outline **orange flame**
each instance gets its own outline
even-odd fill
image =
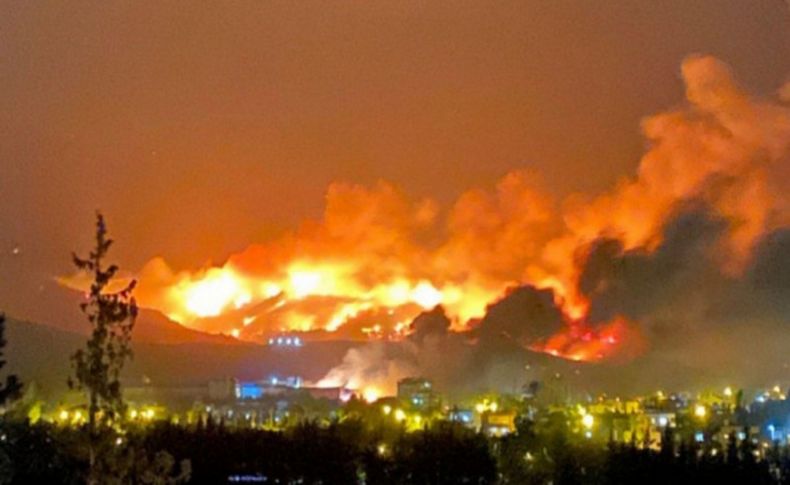
[[[561,202],[542,191],[539,177],[527,171],[510,172],[491,190],[474,189],[462,194],[453,206],[443,213],[431,199],[413,201],[391,184],[380,182],[371,188],[336,183],[329,186],[324,219],[308,223],[280,240],[251,247],[230,257],[224,265],[193,272],[175,272],[160,258],[150,261],[139,274],[138,301],[141,306],[158,310],[186,326],[256,339],[268,332],[324,330],[361,338],[399,338],[409,332],[409,322],[422,311],[441,304],[452,318],[453,330],[463,330],[509,287],[523,283],[551,289],[568,322],[567,329],[532,348],[574,360],[596,361],[614,356],[623,339],[638,349],[640,339],[633,323],[618,319],[594,329],[583,323],[589,304],[577,286],[586,248],[600,236],[620,239],[626,249],[641,248],[651,252],[662,240],[662,229],[679,203],[689,200],[703,200],[716,215],[732,223],[719,251],[723,271],[738,272],[747,262],[754,244],[764,232],[790,224],[788,153],[790,149],[790,108],[784,103],[752,99],[735,84],[726,66],[709,56],[686,59],[682,70],[687,89],[687,106],[645,119],[642,130],[651,144],[634,177],[622,180],[615,188],[596,197],[571,196]]]

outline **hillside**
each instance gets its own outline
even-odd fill
[[[222,342],[200,341],[172,344],[138,342],[133,345],[134,358],[124,373],[124,379],[131,384],[142,382],[144,375],[155,385],[190,384],[201,384],[210,379],[231,376],[243,379],[262,379],[272,374],[285,375],[300,375],[307,379],[319,379],[329,369],[340,362],[344,354],[353,343],[345,341],[318,342],[299,348],[278,348],[235,342],[234,346],[226,344]],[[84,335],[41,324],[26,322],[8,318],[6,322],[6,338],[8,342],[6,349],[7,371],[16,374],[25,382],[35,381],[46,393],[64,390],[66,379],[70,371],[69,356],[86,341]]]
[[[175,344],[186,343],[209,343],[235,345],[239,343],[236,339],[227,336],[210,334],[189,329],[169,319],[161,313],[151,310],[141,309],[135,324],[133,338],[135,343]],[[26,316],[27,321],[44,322],[48,325],[60,330],[87,335],[89,329],[85,317],[80,311],[81,293],[53,284],[47,286],[46,298],[41,305],[31,309]]]
[[[651,392],[659,388],[692,390],[710,386],[766,384],[752,376],[735,376],[724,371],[715,372],[664,359],[651,352],[628,363],[608,363],[594,364],[568,361],[524,349],[490,359],[491,364],[474,378],[473,369],[467,367],[464,382],[437,383],[437,387],[452,387],[459,392],[495,386],[516,393],[524,383],[536,380],[560,395],[596,395],[601,392],[624,394]],[[272,347],[238,342],[228,346],[224,337],[217,337],[217,341],[195,341],[183,343],[155,343],[136,341],[133,346],[134,358],[123,373],[127,385],[137,385],[148,379],[154,385],[201,385],[214,378],[234,377],[244,380],[262,379],[272,375],[300,375],[306,380],[318,380],[343,361],[349,349],[361,347],[364,343],[341,340],[314,341],[299,348]],[[70,371],[70,355],[85,342],[85,335],[45,325],[8,318],[6,324],[6,371],[17,374],[26,383],[34,381],[45,395],[55,395],[65,389],[66,379]],[[405,350],[401,343],[384,343],[388,355],[397,355]],[[782,368],[777,366],[770,378],[781,379]],[[449,357],[442,367],[460,369]]]

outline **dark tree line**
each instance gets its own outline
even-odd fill
[[[498,466],[502,483],[523,484],[623,484],[627,483],[656,484],[714,483],[719,484],[790,484],[790,448],[775,446],[759,457],[754,454],[758,449],[745,428],[745,439],[737,440],[733,432],[725,446],[712,442],[699,443],[692,439],[680,441],[669,427],[663,434],[660,450],[645,448],[636,443],[617,443],[610,441],[605,447],[581,440],[576,436],[573,440],[567,429],[541,427],[530,421],[520,421],[517,432],[496,442]]]
[[[484,437],[449,423],[415,433],[403,433],[382,453],[376,432],[355,421],[346,421],[325,427],[312,423],[305,423],[283,432],[224,427],[220,425],[188,427],[164,423],[129,431],[124,450],[168,450],[168,461],[157,476],[160,481],[147,481],[144,476],[162,455],[148,452],[132,456],[133,462],[120,483],[169,483],[166,478],[178,476],[172,471],[175,461],[188,458],[192,463],[190,483],[203,484],[227,483],[236,476],[241,480],[256,477],[265,483],[340,484],[492,484],[497,482],[496,463]],[[89,464],[73,454],[73,444],[81,439],[77,430],[44,424],[30,425],[18,423],[6,429],[10,458],[14,463],[13,484],[84,483]]]
[[[592,443],[564,433],[545,433],[530,422],[520,422],[518,433],[502,438],[489,438],[454,423],[441,422],[412,433],[400,432],[393,437],[388,432],[353,418],[323,426],[308,421],[282,432],[232,427],[212,422],[189,426],[161,423],[129,430],[124,447],[135,460],[122,483],[169,483],[165,478],[178,476],[172,467],[177,461],[187,459],[192,462],[191,483],[208,484],[257,479],[267,483],[336,484],[572,484],[680,484],[691,483],[790,484],[790,456],[786,447],[769,449],[765,459],[754,458],[755,447],[750,440],[732,441],[723,447],[669,439],[659,451],[641,448],[635,443]],[[53,427],[46,424],[31,426],[21,423],[7,429],[8,439],[15,442],[10,454],[17,470],[11,483],[83,483],[88,464],[74,457],[68,444],[79,439],[74,429]],[[157,463],[161,466],[160,481],[148,481],[144,478]],[[168,455],[154,453],[149,450],[168,450]]]
[[[416,433],[401,432],[393,441],[381,442],[383,430],[368,427],[361,421],[351,419],[324,427],[312,422],[306,422],[282,432],[228,428],[210,423],[191,428],[163,424],[145,434],[146,447],[169,449],[177,459],[189,457],[193,465],[192,473],[193,483],[218,483],[230,476],[265,476],[269,483],[344,484],[357,483],[384,484],[487,484],[496,482],[496,463],[490,452],[487,441],[480,435],[451,423],[443,423]]]

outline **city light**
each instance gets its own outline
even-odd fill
[[[585,428],[590,429],[593,427],[594,423],[594,419],[593,415],[589,414],[585,414],[582,418],[582,424]]]
[[[280,336],[276,337],[268,338],[268,343],[270,346],[281,347],[302,347],[304,343],[301,337],[297,336]]]
[[[675,421],[677,413],[686,413],[697,420],[710,419],[715,409],[717,416],[733,412],[732,407],[716,408],[702,400],[678,400],[674,410],[666,409],[665,405],[648,399],[655,393],[642,397],[600,397],[596,400],[569,403],[564,406],[565,416],[576,416],[577,427],[571,427],[576,439],[592,443],[597,436],[610,436],[612,427],[606,416],[613,414],[631,415],[636,417],[616,440],[621,441],[649,439],[651,449],[657,449],[661,444],[660,429],[670,427],[699,443],[710,443],[714,446],[706,451],[710,456],[719,456],[723,448],[714,447],[735,432],[740,440],[748,438],[760,449],[758,460],[765,459],[765,449],[773,440],[787,444],[786,430],[776,421],[762,424],[763,437],[732,431],[710,431],[701,429],[702,421]],[[460,407],[452,402],[440,407],[437,414],[422,414],[391,404],[397,402],[407,405],[413,401],[409,394],[387,398],[387,404],[381,403],[370,408],[400,424],[404,433],[419,433],[431,429],[436,420],[446,419],[495,439],[518,432],[513,423],[518,416],[505,395],[488,394],[488,397],[475,403],[472,409]],[[293,423],[288,417],[288,408],[273,410],[271,416],[264,415],[265,423],[256,422],[256,412],[244,407],[236,408],[226,403],[200,404],[198,412],[225,418],[229,426],[284,430]],[[166,414],[172,423],[180,422],[178,414],[172,414],[155,403],[128,407],[127,417],[137,421],[137,426],[145,426]],[[85,424],[86,413],[84,409],[69,409],[58,408],[53,411],[51,419],[61,424],[77,427]],[[369,385],[357,393],[359,397],[371,402],[378,398],[378,388]],[[393,457],[392,445],[382,441],[375,444],[375,453],[382,457]],[[122,432],[111,439],[116,446],[127,446],[127,439]],[[278,395],[281,403],[288,402],[287,392]],[[536,460],[536,455],[523,455],[525,461]],[[193,415],[181,421],[190,423],[196,422]],[[277,378],[277,384],[283,384],[287,379]],[[682,393],[671,393],[673,401]],[[232,393],[240,404],[243,398]],[[268,386],[273,381],[270,376],[265,382]],[[479,419],[475,419],[475,410],[480,414]]]
[[[524,456],[525,461],[530,462],[534,461],[535,460],[534,456],[531,452],[527,451]]]
[[[699,418],[703,418],[707,415],[707,410],[705,406],[700,404],[696,404],[694,408],[694,415]]]
[[[498,410],[499,406],[496,402],[490,402],[487,398],[485,401],[479,402],[475,404],[475,409],[479,415],[485,412],[490,412],[494,413]]]

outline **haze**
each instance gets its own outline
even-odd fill
[[[29,315],[54,284],[53,276],[69,271],[69,251],[89,246],[94,209],[103,209],[119,242],[114,258],[133,271],[154,256],[163,256],[178,269],[219,262],[252,242],[270,239],[323,211],[325,188],[335,180],[367,184],[386,178],[410,195],[450,201],[472,186],[490,186],[511,169],[535,168],[555,195],[599,191],[632,174],[644,149],[639,119],[682,102],[684,89],[679,74],[680,61],[691,53],[708,53],[729,64],[748,93],[769,96],[790,74],[790,14],[784,1],[692,1],[636,2],[627,0],[590,2],[528,1],[481,5],[470,2],[397,4],[349,1],[330,10],[309,2],[243,2],[192,9],[183,4],[104,2],[3,2],[0,14],[0,308],[20,318]]]

